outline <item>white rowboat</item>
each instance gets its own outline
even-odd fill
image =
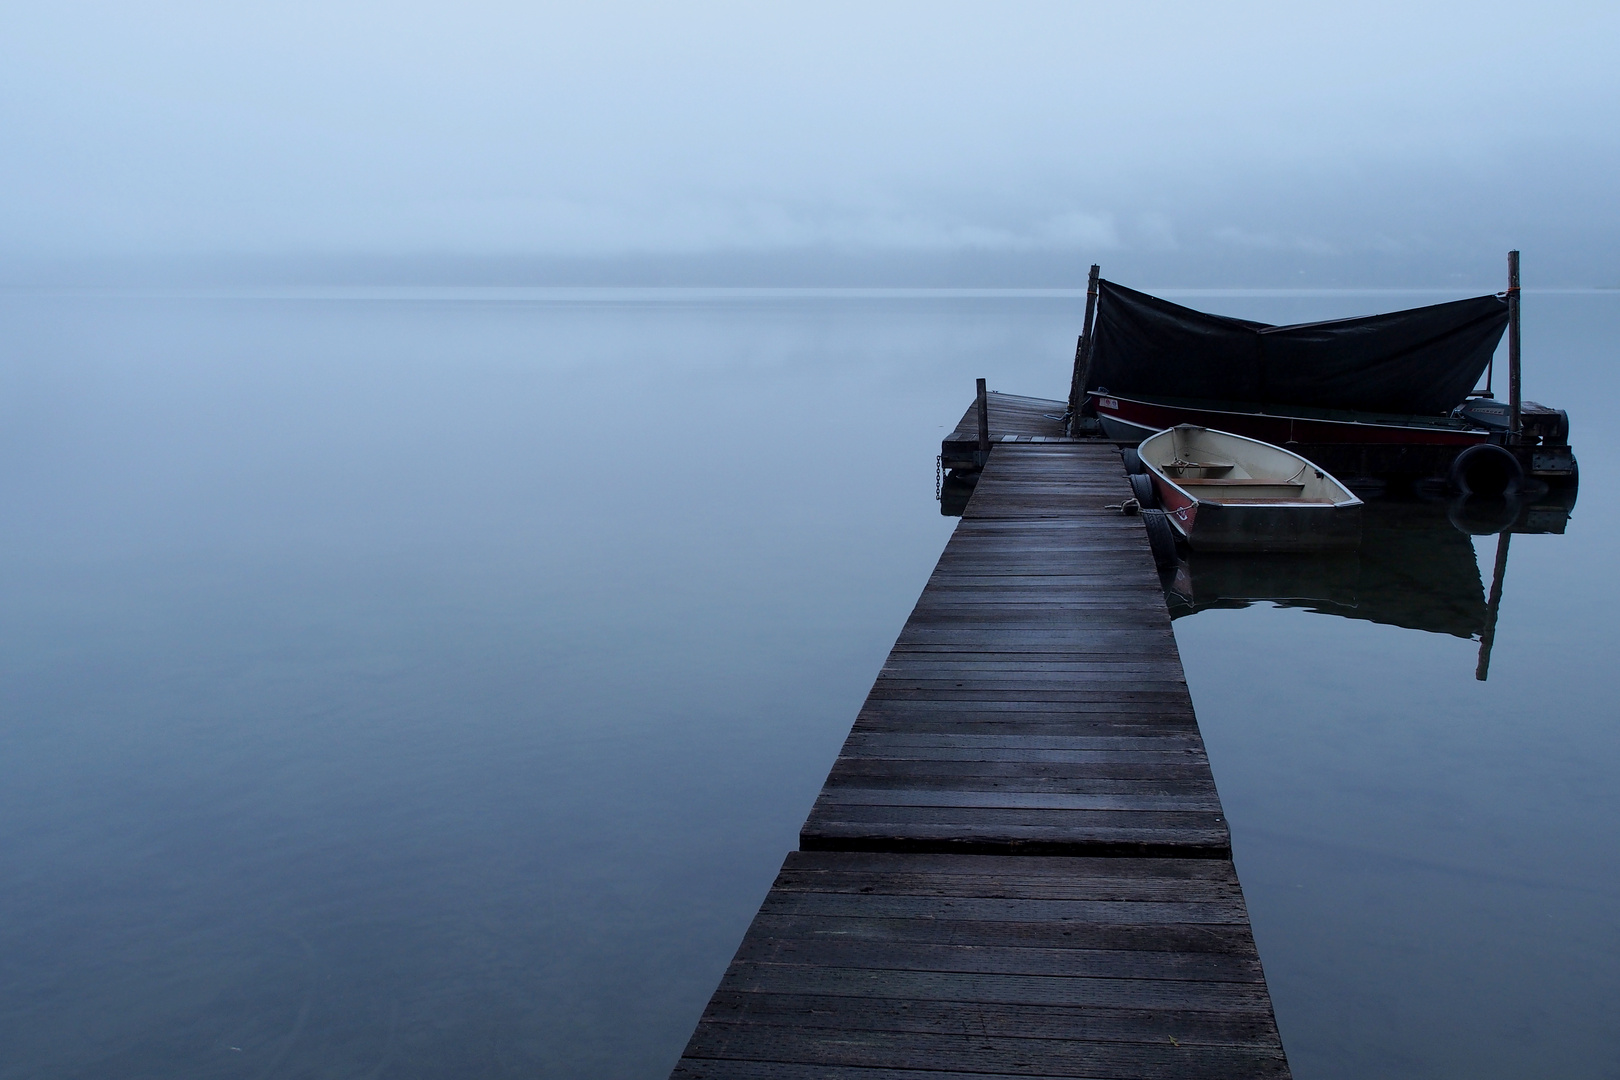
[[[1355,548],[1360,543],[1362,501],[1334,477],[1296,453],[1263,441],[1196,426],[1182,425],[1154,434],[1142,442],[1137,451],[1151,478],[1160,506],[1191,548],[1203,551],[1297,552]]]

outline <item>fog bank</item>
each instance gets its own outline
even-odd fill
[[[0,114],[9,142],[0,182],[0,270],[10,282],[106,278],[333,279],[364,272],[387,279],[564,283],[1068,285],[1094,260],[1152,284],[1495,284],[1504,250],[1522,247],[1531,279],[1558,285],[1620,285],[1620,215],[1606,189],[1620,162],[1620,66],[1612,61],[1620,13],[1594,4],[1363,5],[1329,12],[1282,4],[1023,5],[1012,11],[951,4],[829,5],[798,11],[727,5],[597,5],[586,11],[479,2],[461,5],[289,4],[250,12],[207,5],[67,3],[12,12],[0,50]]]

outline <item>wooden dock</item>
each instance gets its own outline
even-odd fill
[[[1066,435],[1061,417],[1066,407],[1063,401],[991,392],[987,413],[989,420],[989,436],[992,444],[1011,443],[1068,443],[1076,441]],[[946,470],[975,469],[982,464],[976,457],[978,449],[978,412],[976,403],[969,407],[954,431],[942,441],[941,464]]]
[[[1230,842],[1141,521],[1106,508],[1130,495],[1118,454],[1111,446],[1003,428],[956,530],[862,709],[791,853],[672,1074],[681,1078],[920,1080],[969,1073],[985,1077],[1287,1077],[1288,1070],[1230,854]]]

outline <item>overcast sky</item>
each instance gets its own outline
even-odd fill
[[[10,4],[0,42],[0,257],[13,261],[94,256],[498,256],[511,259],[769,258],[781,253],[998,266],[1109,265],[1257,267],[1280,280],[1309,268],[1403,267],[1415,274],[1497,276],[1505,248],[1518,245],[1546,283],[1620,285],[1620,4],[1078,4],[548,5],[482,3],[91,4]]]

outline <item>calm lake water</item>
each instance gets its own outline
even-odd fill
[[[0,1077],[664,1077],[783,859],[862,700],[954,524],[934,502],[934,455],[982,376],[1006,392],[1061,395],[1082,307],[1076,295],[649,291],[356,290],[224,295],[0,295]],[[1291,1062],[1298,1077],[1620,1077],[1620,710],[1614,705],[1615,505],[1620,293],[1525,295],[1527,396],[1570,411],[1584,490],[1565,534],[1513,537],[1488,682],[1466,627],[1492,577],[1496,538],[1447,533],[1443,559],[1411,562],[1410,591],[1462,605],[1427,630],[1371,620],[1405,585],[1318,577],[1299,606],[1207,607],[1174,622]],[[1446,294],[1179,294],[1193,306],[1280,323],[1417,305]],[[1245,587],[1194,564],[1197,600]]]

